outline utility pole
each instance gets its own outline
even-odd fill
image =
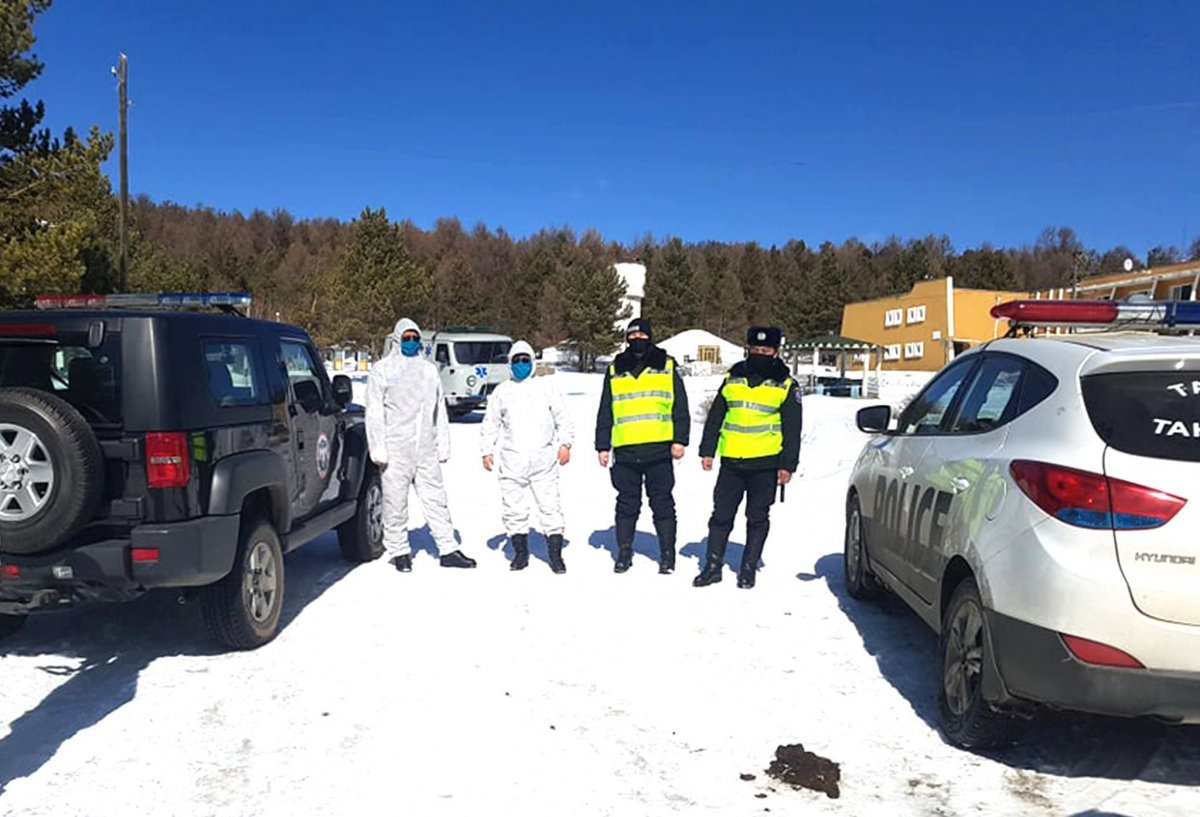
[[[127,114],[128,104],[127,91],[128,75],[127,56],[121,52],[117,69],[119,101],[119,214],[120,222],[119,291],[123,292],[127,291],[128,245],[128,177],[127,154]]]
[[[1081,267],[1084,261],[1084,253],[1077,249],[1073,254],[1071,269],[1071,299],[1074,300],[1078,298],[1078,287]]]

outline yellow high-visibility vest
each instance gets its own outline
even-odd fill
[[[783,447],[781,408],[791,390],[792,382],[789,377],[782,382],[767,380],[754,387],[750,386],[747,379],[727,376],[722,390],[727,406],[727,410],[720,433],[718,451],[721,456],[742,459],[765,457],[781,454]]]
[[[674,403],[674,361],[668,358],[664,369],[645,369],[637,376],[627,372],[618,374],[612,365],[609,370],[612,399],[613,426],[612,431],[612,446],[617,447],[648,443],[673,441],[674,433],[672,414]]]

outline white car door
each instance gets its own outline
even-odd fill
[[[868,541],[870,556],[910,590],[915,583],[914,562],[916,551],[916,522],[924,522],[922,499],[929,485],[923,474],[930,469],[930,451],[937,438],[941,434],[964,384],[977,365],[973,356],[952,363],[929,383],[899,417],[897,430],[887,438],[888,445],[882,450],[869,501],[872,521]]]
[[[914,576],[914,589],[929,605],[938,599],[940,578],[948,561],[955,553],[970,554],[985,525],[996,517],[1007,493],[1007,461],[1002,454],[1011,421],[1030,405],[1039,402],[1053,390],[1056,381],[1048,373],[1018,356],[985,352],[944,433],[935,438],[933,451],[921,476],[925,490],[918,505],[911,556]],[[1023,384],[1028,388],[1023,402]]]

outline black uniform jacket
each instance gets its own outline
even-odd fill
[[[686,391],[677,364],[674,369],[674,399],[672,412],[673,440],[669,442],[659,442],[615,447],[614,454],[615,462],[633,464],[654,462],[670,457],[672,444],[688,445],[690,440],[690,428],[691,422]],[[652,347],[643,358],[637,358],[628,349],[617,355],[612,366],[618,374],[631,373],[636,376],[646,369],[665,369],[669,357],[664,350],[658,347]],[[612,406],[611,371],[606,372],[596,424],[595,448],[598,452],[613,449],[612,438],[613,419]]]
[[[749,470],[768,469],[781,469],[793,472],[797,469],[802,435],[802,415],[801,394],[794,380],[781,409],[783,445],[781,454],[756,458],[741,458],[721,457],[722,466]],[[723,385],[715,397],[706,421],[699,450],[701,457],[716,457],[720,432],[728,408]],[[735,378],[746,378],[750,386],[755,387],[768,378],[781,383],[792,374],[783,360],[775,358],[773,371],[766,377],[748,375],[744,361],[735,364],[728,375]]]

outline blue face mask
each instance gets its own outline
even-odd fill
[[[400,348],[403,355],[407,357],[413,357],[417,356],[421,348],[421,341],[418,339],[403,339],[400,344]]]
[[[511,369],[513,377],[518,382],[522,381],[530,376],[533,370],[533,365],[531,361],[514,361],[511,365]]]

